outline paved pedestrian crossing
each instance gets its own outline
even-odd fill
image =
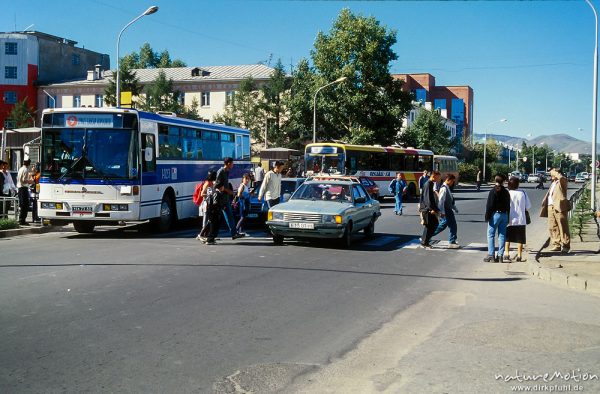
[[[431,240],[432,249],[441,251],[446,250],[450,250],[453,252],[474,253],[478,253],[487,251],[487,243],[470,243],[465,245],[461,245],[460,249],[449,249],[449,242],[441,240]],[[401,245],[400,245],[398,249],[418,249],[420,246],[420,240],[417,238]]]

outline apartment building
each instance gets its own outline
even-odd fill
[[[465,85],[461,86],[436,86],[435,77],[428,73],[418,73],[416,74],[392,74],[393,78],[403,81],[403,90],[414,93],[416,101],[420,102],[424,107],[426,103],[431,103],[431,108],[436,110],[445,111],[447,118],[456,124],[456,132],[455,136],[464,143],[459,144],[456,149],[457,153],[462,152],[462,145],[470,140],[473,130],[473,104],[474,98],[473,89],[469,86]]]
[[[194,99],[199,103],[199,116],[206,121],[212,121],[216,114],[223,113],[231,102],[242,81],[248,77],[252,77],[258,88],[265,84],[270,78],[275,69],[261,64],[247,65],[195,67],[184,67],[157,69],[138,69],[132,70],[143,86],[153,83],[161,71],[165,72],[167,79],[173,80],[173,88],[181,93],[180,102],[187,106],[191,105]],[[58,108],[95,107],[104,107],[104,92],[113,76],[113,71],[96,68],[89,71],[85,79],[42,85],[37,93],[38,100],[45,103],[44,108],[50,108],[55,104]]]
[[[97,65],[107,69],[111,63],[108,55],[77,47],[75,41],[36,31],[25,31],[23,32],[14,32],[0,33],[0,127],[11,128],[15,126],[12,120],[7,118],[15,103],[27,98],[28,107],[38,110],[38,85],[81,78],[85,78],[87,71]]]

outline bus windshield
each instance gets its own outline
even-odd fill
[[[345,156],[343,152],[342,153],[326,154],[322,154],[306,153],[306,171],[311,171],[315,173],[340,174],[344,174],[344,170]]]
[[[42,137],[42,175],[52,178],[72,178],[129,179],[136,178],[138,169],[137,144],[134,130],[128,129],[113,129],[103,128],[99,129],[67,128],[53,128],[43,130]]]

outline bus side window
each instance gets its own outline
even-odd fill
[[[155,139],[153,134],[148,134],[144,133],[142,136],[142,172],[152,172],[156,170],[156,160],[155,143]],[[152,161],[145,161],[145,152],[148,147],[152,150]]]

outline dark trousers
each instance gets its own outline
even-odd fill
[[[422,237],[422,244],[428,244],[433,236],[438,226],[439,222],[437,217],[438,216],[434,214],[429,212],[424,217],[425,222]]]
[[[21,224],[26,222],[26,220],[29,210],[29,187],[21,187],[18,189],[19,213],[19,221]]]
[[[214,208],[214,212],[206,213],[209,215],[208,218],[209,233],[207,239],[210,241],[214,241],[215,239],[218,235],[220,227],[221,221],[220,223],[221,217],[221,211]]]
[[[267,200],[267,203],[269,207],[270,208],[279,204],[280,202],[280,198],[275,198],[277,199]]]

